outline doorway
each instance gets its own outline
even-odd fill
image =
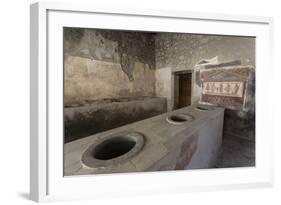
[[[174,109],[177,109],[191,105],[191,101],[192,85],[192,73],[190,72],[182,72],[178,73],[175,73],[174,76]]]

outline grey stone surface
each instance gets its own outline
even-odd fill
[[[108,173],[146,171],[166,170],[169,168],[174,168],[178,158],[178,152],[181,148],[183,142],[195,133],[199,131],[198,137],[201,138],[201,130],[208,130],[213,129],[214,131],[209,132],[207,142],[201,143],[201,141],[198,142],[197,146],[199,150],[206,149],[206,143],[209,145],[208,150],[217,149],[220,145],[216,139],[221,139],[222,133],[222,119],[224,111],[224,108],[214,107],[209,111],[202,111],[195,109],[196,105],[194,105],[160,115],[144,120],[130,124],[114,129],[97,134],[78,140],[64,144],[64,173],[66,176],[70,175]],[[139,153],[125,162],[112,166],[100,168],[93,168],[85,167],[81,161],[81,157],[85,151],[92,143],[96,142],[100,139],[108,137],[108,136],[123,131],[130,132],[130,131],[142,133],[146,138],[144,147]],[[196,117],[194,121],[187,121],[186,123],[178,125],[172,125],[166,121],[166,117],[177,113],[188,113]],[[201,157],[206,158],[205,161],[211,159],[208,152],[207,156],[204,152],[195,152],[193,158],[201,159]],[[199,157],[195,155],[203,155]]]
[[[220,152],[222,141],[223,126],[224,116],[222,115],[211,115],[208,121],[203,120],[202,124],[203,124],[199,131],[198,146],[193,158],[192,157],[191,161],[186,168],[189,169],[193,169],[212,168],[214,167]]]
[[[166,118],[167,122],[173,124],[177,125],[178,124],[182,124],[186,122],[187,121],[193,121],[194,119],[194,117],[192,115],[188,114],[173,114],[175,115],[171,115]]]
[[[250,167],[255,166],[255,142],[251,140],[240,138],[236,136],[227,136],[223,139],[221,152],[218,159],[216,163],[216,167],[219,168],[244,167]]]
[[[148,168],[152,165],[159,161],[163,158],[168,154],[168,150],[167,149],[162,143],[158,143],[154,144],[147,143],[144,147],[142,151],[137,155],[131,159],[130,160],[135,166],[136,167],[138,171],[148,171]]]
[[[69,105],[64,107],[64,138],[65,142],[68,142],[100,132],[118,127],[164,113],[167,109],[166,103],[166,99],[162,97],[140,97],[136,98],[107,99],[90,102],[92,101],[84,102],[83,105],[81,100],[80,104]]]
[[[145,138],[141,133],[135,132],[128,132],[125,131],[117,133],[101,138],[91,145],[83,154],[81,158],[82,163],[89,168],[93,168],[110,167],[121,164],[122,162],[127,161],[131,158],[139,153],[143,149],[145,142]]]

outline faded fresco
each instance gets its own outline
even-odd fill
[[[232,36],[201,34],[155,32],[151,31],[131,31],[65,27],[63,33],[63,41],[64,103],[64,137],[64,176],[77,175],[105,174],[137,172],[181,170],[255,166],[255,38],[247,36]]]
[[[206,95],[211,95],[226,96],[239,97],[243,97],[244,89],[244,82],[240,82],[239,81],[235,82],[203,82],[203,88],[202,93]]]
[[[218,105],[234,110],[239,110],[239,111],[243,110],[247,111],[248,107],[246,104],[247,97],[251,95],[249,88],[250,79],[254,71],[253,67],[249,66],[243,66],[237,65],[239,66],[231,66],[215,67],[211,69],[201,69],[202,92],[201,101]]]

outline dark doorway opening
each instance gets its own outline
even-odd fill
[[[192,81],[192,73],[188,72],[183,72],[179,73],[175,73],[174,83],[174,109],[177,109],[191,105],[191,99]]]

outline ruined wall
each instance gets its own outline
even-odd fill
[[[130,97],[143,96],[155,96],[155,47],[154,34],[150,33],[115,31],[111,31],[92,29],[68,28],[64,28],[64,93],[64,99],[66,104],[81,101],[94,100],[108,98]]]
[[[173,93],[173,86],[164,86],[167,78],[173,71],[189,69],[194,69],[196,64],[203,59],[210,59],[217,56],[219,62],[224,62],[237,60],[241,61],[241,65],[249,65],[255,67],[255,38],[247,37],[224,36],[187,34],[165,33],[158,33],[155,38],[156,60],[156,73],[160,73],[164,75],[156,75],[156,95],[161,95],[161,93]],[[248,81],[246,101],[244,110],[227,109],[225,110],[224,131],[224,137],[230,136],[246,138],[252,141],[255,137],[255,75],[253,70],[253,73]],[[196,72],[194,72],[195,76],[195,80],[193,90],[193,102],[199,101],[201,94],[201,82]],[[172,101],[173,95],[167,97]]]
[[[160,72],[162,73],[165,71],[158,71],[158,69],[163,69],[167,70],[165,73],[169,70],[172,72],[180,70],[194,69],[196,64],[203,59],[209,59],[217,56],[219,62],[222,62],[236,60],[240,60],[242,65],[255,65],[255,38],[243,37],[224,36],[210,35],[189,34],[169,33],[158,33],[155,38],[155,44],[156,72]],[[192,102],[200,101],[201,91],[201,83],[196,78],[193,90],[193,97]],[[167,87],[168,90],[162,90],[165,78],[156,78],[156,91],[159,90],[163,93],[172,93],[171,87]],[[156,96],[160,94],[156,92]]]
[[[243,37],[238,37],[209,35],[187,34],[165,33],[159,33],[155,39],[156,59],[156,68],[160,69],[161,68],[171,67],[174,69],[180,68],[193,69],[197,62],[203,59],[209,59],[218,56],[218,60],[221,62],[236,60],[241,60],[242,65],[255,65],[255,38]]]
[[[237,60],[241,61],[241,65],[250,65],[255,67],[255,39],[248,37],[220,36],[187,34],[165,33],[155,33],[111,31],[92,29],[64,28],[64,99],[65,105],[85,101],[93,101],[101,99],[114,98],[127,98],[141,96],[158,96],[167,98],[168,111],[173,108],[173,72],[194,69],[196,64],[203,59],[209,59],[217,56],[219,62],[223,62]],[[226,109],[225,113],[224,130],[225,135],[231,135],[250,139],[254,139],[255,131],[255,77],[254,73],[248,83],[246,101],[246,109],[241,111]],[[191,102],[199,101],[201,94],[201,83],[195,71],[193,77],[196,75],[193,86],[192,95],[196,97]]]
[[[166,98],[154,97],[137,97],[135,98],[125,98],[101,100],[87,104],[67,107],[64,108],[64,123],[65,129],[64,134],[64,141],[67,142],[71,141],[91,135],[101,132],[119,127],[128,124],[158,115],[163,113],[167,111]]]

